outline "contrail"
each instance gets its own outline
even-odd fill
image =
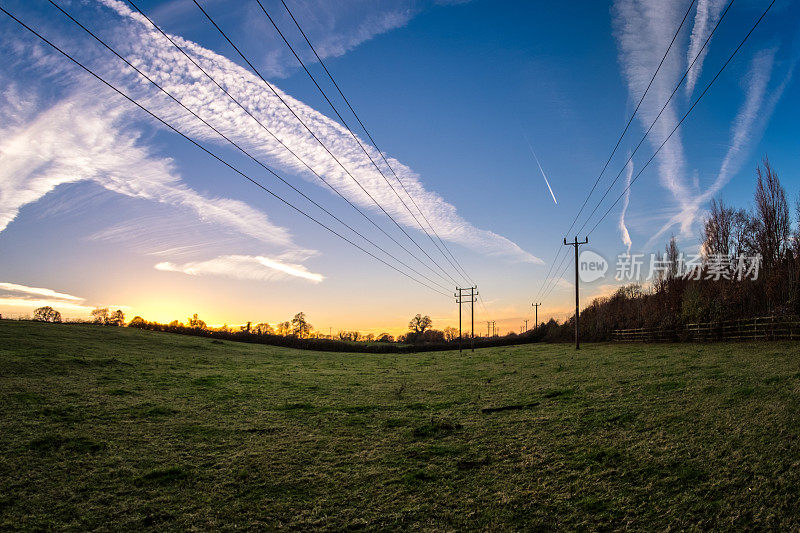
[[[557,201],[548,180],[536,155],[533,149],[531,144],[526,135],[524,135],[525,138],[531,152],[544,179],[550,192],[555,204],[557,205]]]

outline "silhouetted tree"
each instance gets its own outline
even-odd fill
[[[432,321],[429,316],[422,316],[418,313],[409,323],[409,329],[415,333],[418,334],[424,333],[425,330],[432,327]]]
[[[128,327],[141,328],[147,325],[146,321],[143,318],[139,316],[135,316],[128,324]]]
[[[387,342],[389,343],[394,342],[394,337],[390,335],[387,333],[382,333],[377,336],[377,341],[380,342]]]
[[[313,327],[307,322],[304,312],[299,312],[293,317],[292,322],[292,333],[297,336],[301,338],[307,337]]]
[[[260,323],[255,326],[254,332],[260,335],[271,335],[275,333],[274,329],[267,323]]]
[[[445,341],[453,341],[458,338],[458,330],[453,327],[449,326],[444,329],[443,335],[444,334]]]
[[[107,325],[119,326],[120,327],[125,325],[124,318],[124,314],[122,310],[117,310],[110,314],[106,322]]]
[[[444,342],[445,340],[445,336],[443,332],[438,330],[432,329],[428,329],[417,336],[417,342],[435,343]]]
[[[91,313],[93,318],[93,322],[97,324],[107,324],[109,317],[109,308],[95,308]]]
[[[50,306],[45,306],[34,309],[33,320],[38,321],[56,323],[60,323],[62,320],[60,312],[56,311]]]
[[[198,317],[196,312],[193,316],[188,318],[187,321],[188,327],[193,328],[202,329],[206,329],[206,323]]]

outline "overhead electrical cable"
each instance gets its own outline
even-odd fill
[[[697,97],[688,110],[661,144],[657,150],[633,178],[609,208],[591,229],[588,234],[592,234],[598,226],[608,215],[613,208],[631,187],[655,157],[666,144],[702,98],[710,89],[728,65],[733,59],[770,10],[776,1],[773,0],[769,5],[725,62],[713,78],[707,85],[701,94]]]
[[[158,26],[131,0],[126,1],[157,30],[218,88],[273,138],[277,142],[291,154],[313,174],[354,209],[363,217],[391,240],[421,264],[446,282],[449,282],[439,272],[433,269],[371,219],[364,211],[354,204],[334,186],[305,161],[279,138],[259,119],[215,79],[189,54]],[[449,290],[437,282],[433,281],[387,252],[369,239],[365,237],[285,180],[279,177],[280,180],[350,229],[394,259],[414,272],[442,288]],[[254,158],[247,153],[248,157]]]
[[[399,273],[435,292],[449,298],[449,294],[444,293],[430,286],[405,272],[370,252],[286,200],[223,159],[223,158],[179,130],[174,126],[148,109],[143,105],[86,66],[66,51],[62,49],[0,5],[0,10],[15,22],[38,38],[43,42],[87,73],[140,109],[155,120],[245,179],[261,189],[274,198],[358,249],[373,258]]]
[[[593,193],[619,147],[640,107],[649,91],[683,27],[692,8],[697,0],[691,0],[683,17],[670,42],[639,100],[633,112],[630,116],[623,130],[619,136],[612,150],[603,167],[594,182],[593,186],[587,195],[565,234],[569,234]],[[549,280],[553,268],[564,248],[559,245],[544,280],[541,285],[534,300],[539,300],[542,293]]]
[[[200,4],[197,0],[192,1],[200,10],[214,27],[271,91],[300,123],[304,128],[358,186],[372,201],[429,260],[457,286],[458,282],[434,259],[429,255],[403,227],[374,197],[342,163],[339,159],[317,135],[310,128],[306,123],[266,79],[234,42],[227,35],[211,16]]]
[[[367,128],[336,81],[285,1],[280,0],[285,9],[335,88],[385,164],[430,229],[436,236],[441,246],[437,243],[403,199],[356,135],[326,93],[269,13],[260,0],[256,0],[264,14],[278,34],[337,116],[372,164],[381,175],[400,201],[422,230],[450,264],[457,272],[474,285],[474,283],[439,235],[395,171]]]

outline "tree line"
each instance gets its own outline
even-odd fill
[[[125,316],[122,310],[110,311],[109,308],[96,308],[91,312],[92,320],[71,320],[71,322],[78,323],[88,323],[112,326],[125,326]],[[34,310],[32,319],[36,321],[54,323],[62,323],[62,314],[50,306],[42,306]]]
[[[589,340],[609,340],[614,329],[649,327],[674,332],[691,323],[714,322],[763,316],[797,316],[800,312],[800,195],[795,199],[793,220],[789,199],[777,173],[766,157],[757,168],[753,204],[748,208],[728,206],[721,198],[712,200],[709,211],[703,221],[700,239],[700,263],[687,270],[682,262],[683,255],[672,237],[659,258],[668,266],[647,286],[637,283],[622,286],[613,295],[596,299],[581,312],[580,325],[582,338]],[[562,324],[549,324],[535,335],[545,340],[566,340],[572,337],[574,329],[574,316]],[[740,277],[741,257],[760,258],[756,276]]]

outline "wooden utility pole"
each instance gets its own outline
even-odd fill
[[[456,298],[456,302],[458,303],[459,311],[459,352],[462,352],[462,317],[461,310],[462,302],[461,297],[462,289],[457,287],[456,288],[457,294],[453,294]]]
[[[470,288],[471,294],[470,292],[471,306],[471,351],[474,352],[474,305],[476,301],[476,296],[478,296],[477,288],[478,287],[474,286]]]
[[[543,304],[539,303],[533,303],[532,306],[535,307],[535,320],[534,329],[537,329],[539,325],[538,318],[538,307]]]
[[[563,241],[564,245],[573,246],[574,250],[575,276],[575,347],[577,351],[580,347],[579,330],[579,252],[579,246],[588,243],[588,235],[583,242],[579,242],[576,235],[573,242],[568,243],[565,237]]]
[[[525,323],[525,327],[524,331],[527,332],[528,330],[528,321],[526,318]]]
[[[455,287],[457,292],[454,295],[459,306],[459,351],[461,352],[463,348],[462,337],[462,304],[467,302],[467,295],[463,294],[468,290],[470,291],[468,300],[471,306],[471,348],[474,352],[474,306],[478,292],[476,291],[477,286],[466,288]]]

